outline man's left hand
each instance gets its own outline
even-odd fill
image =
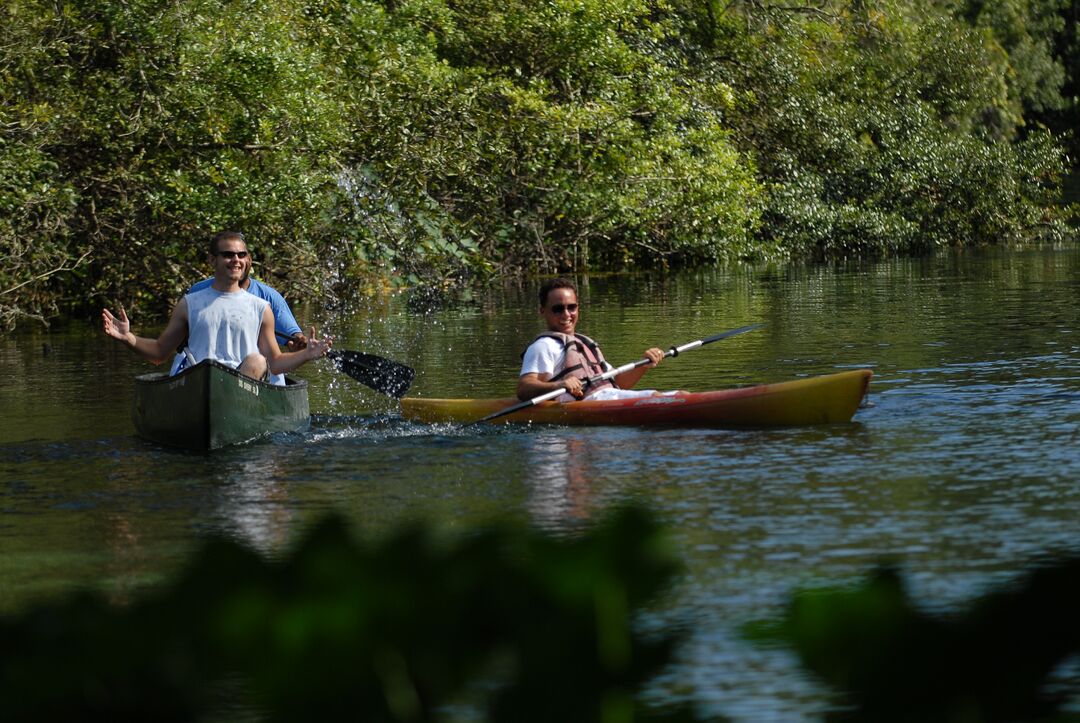
[[[315,327],[312,327],[310,335],[305,341],[305,348],[308,352],[308,359],[315,359],[325,356],[332,346],[333,340],[333,336],[326,336],[320,339],[317,335]]]

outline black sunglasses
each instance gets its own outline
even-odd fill
[[[551,311],[556,314],[561,314],[565,311],[569,311],[571,313],[575,313],[578,309],[578,304],[574,303],[575,304],[556,304],[551,307]]]
[[[217,256],[227,259],[238,258],[243,259],[248,256],[248,251],[221,251],[216,253]]]

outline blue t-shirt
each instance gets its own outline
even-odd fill
[[[249,278],[249,285],[245,291],[269,302],[275,324],[275,332],[283,336],[285,340],[297,333],[301,333],[301,329],[295,319],[287,303],[279,292],[268,285],[260,282],[253,278]],[[170,374],[175,375],[184,367],[186,361],[183,354],[177,354],[172,364]],[[212,285],[214,280],[212,277],[196,283],[188,290],[188,294],[208,288]],[[271,382],[280,385],[285,383],[282,375],[271,375]]]

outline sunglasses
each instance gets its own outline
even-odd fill
[[[222,251],[215,254],[218,256],[227,259],[231,259],[236,258],[243,259],[248,256],[248,251]]]
[[[571,313],[575,313],[578,309],[578,304],[574,303],[575,304],[556,304],[551,307],[551,311],[555,314],[562,314],[565,310]]]

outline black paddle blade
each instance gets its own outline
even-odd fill
[[[356,351],[335,349],[328,352],[327,356],[337,369],[376,391],[398,398],[402,397],[409,389],[415,376],[415,371],[410,367],[379,356]]]

